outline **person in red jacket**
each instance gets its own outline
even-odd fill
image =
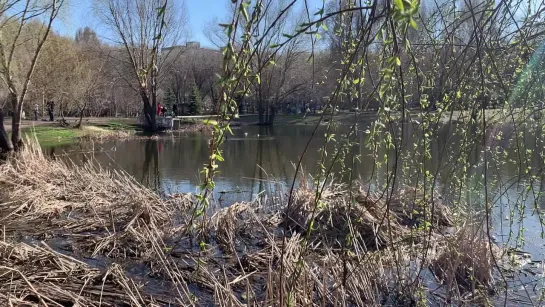
[[[162,106],[159,102],[157,105],[157,115],[160,116],[161,116],[162,108]]]

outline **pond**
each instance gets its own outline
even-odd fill
[[[463,137],[454,123],[439,126],[434,133],[423,131],[415,124],[400,125],[396,128],[403,138],[398,157],[405,162],[397,164],[397,186],[421,184],[425,171],[438,176],[434,184],[444,198],[453,201],[463,197],[469,205],[484,209],[485,197],[483,184],[485,172],[483,158],[488,156],[488,166],[486,170],[487,200],[494,207],[493,216],[494,236],[500,241],[531,253],[533,260],[543,260],[545,248],[541,234],[543,229],[541,221],[545,204],[541,195],[545,188],[545,177],[541,171],[544,165],[541,131],[529,129],[516,138],[511,125],[496,125],[487,130],[484,148],[481,139],[469,139],[479,135],[477,127],[464,131],[470,137]],[[233,129],[234,135],[228,137],[223,147],[224,162],[220,163],[219,173],[216,178],[215,204],[224,207],[236,201],[251,201],[262,195],[285,195],[293,181],[296,163],[308,144],[308,148],[302,162],[303,174],[315,174],[318,169],[318,161],[321,155],[320,148],[324,141],[325,127],[319,127],[313,139],[309,142],[314,130],[313,126],[298,125],[269,127],[244,126]],[[197,193],[200,180],[200,172],[206,162],[209,136],[201,133],[181,134],[174,133],[152,139],[112,140],[102,143],[85,142],[77,145],[63,146],[46,149],[47,154],[79,163],[94,159],[106,168],[125,171],[140,182],[162,194],[183,193]],[[394,164],[395,151],[377,147],[376,157],[389,156],[388,163],[381,163],[373,158],[372,146],[366,145],[368,124],[362,123],[357,129],[345,167],[352,168],[352,177],[378,191],[390,180]],[[461,187],[453,180],[461,167],[458,162],[461,156],[468,161],[469,169]],[[348,128],[341,127],[336,130],[336,143],[342,143],[340,134]],[[429,143],[422,147],[422,136],[427,133],[432,135]],[[337,181],[346,181],[350,174],[335,177]],[[426,148],[429,157],[421,168],[426,151],[420,148]],[[334,155],[330,147],[328,158]],[[475,147],[466,145],[475,141]],[[305,176],[306,180],[311,181],[311,176]],[[338,166],[333,171],[341,171]],[[526,240],[516,240],[519,236]]]

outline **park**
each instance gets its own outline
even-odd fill
[[[545,1],[315,0],[237,0],[227,1],[117,0],[68,1],[0,0],[0,306],[542,306],[545,302],[545,109]]]

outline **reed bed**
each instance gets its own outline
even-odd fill
[[[2,239],[0,246],[0,299],[4,305],[91,306],[201,306],[206,305],[229,306],[328,306],[407,305],[427,304],[439,300],[421,280],[427,272],[449,293],[443,296],[443,302],[468,302],[466,293],[495,288],[495,267],[489,250],[501,252],[490,246],[485,236],[469,227],[456,227],[448,206],[437,197],[428,197],[419,191],[404,189],[387,196],[357,190],[350,194],[343,185],[330,185],[322,194],[322,202],[317,207],[312,188],[304,186],[295,192],[292,205],[265,209],[260,203],[238,203],[207,216],[193,217],[194,198],[190,195],[176,195],[163,199],[139,184],[127,174],[108,171],[92,163],[81,166],[50,160],[42,155],[40,149],[31,143],[19,155],[0,166],[0,187],[4,188],[0,208]]]
[[[68,305],[89,306],[117,306],[124,305],[159,306],[158,302],[148,297],[143,297],[139,291],[140,286],[131,281],[117,265],[113,265],[106,271],[101,271],[90,267],[85,263],[67,255],[56,252],[44,243],[33,246],[27,244],[2,241],[0,245],[0,255],[1,259],[0,272],[0,303],[4,306],[64,306]]]

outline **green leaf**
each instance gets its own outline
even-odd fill
[[[203,123],[209,125],[214,125],[214,126],[218,124],[219,123],[215,120],[210,120],[206,119],[208,120],[203,120]]]
[[[158,11],[158,16],[162,16],[164,15],[166,10],[166,6],[163,6],[157,9]]]
[[[226,29],[227,35],[228,37],[232,37],[231,36],[233,29],[232,23],[231,26],[230,24],[228,28],[227,26],[227,31]]]
[[[243,15],[246,22],[250,21],[249,20],[249,15],[247,11],[246,6],[242,5],[241,7],[240,5],[240,10]]]
[[[396,61],[396,65],[399,66],[401,65],[401,61],[400,61],[399,57],[396,57],[395,59]]]
[[[394,3],[396,7],[400,10],[404,10],[404,8],[403,1],[401,0],[394,0]]]
[[[322,27],[324,31],[328,31],[328,28],[326,24],[324,23],[322,23],[321,26]]]
[[[410,23],[411,27],[415,29],[416,30],[418,30],[418,26],[414,19],[412,18],[410,18]]]

